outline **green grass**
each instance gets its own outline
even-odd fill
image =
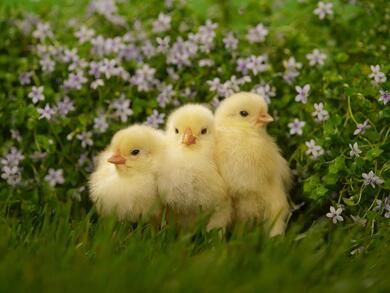
[[[118,223],[111,219],[97,220],[93,212],[77,221],[71,216],[70,209],[64,210],[59,207],[56,211],[43,209],[40,215],[18,218],[2,215],[0,219],[0,292],[24,291],[33,292],[59,292],[80,291],[110,292],[125,291],[130,292],[155,291],[216,292],[222,291],[243,292],[252,292],[257,289],[262,292],[359,292],[365,290],[372,292],[385,292],[390,290],[388,257],[390,250],[390,238],[389,227],[385,225],[379,226],[372,230],[346,226],[337,228],[328,221],[314,223],[305,233],[299,233],[302,220],[297,220],[290,228],[286,236],[273,239],[264,236],[261,230],[236,227],[222,240],[218,233],[205,233],[202,229],[178,235],[172,226],[157,231],[147,225],[132,226]],[[352,256],[352,251],[359,247],[364,249]]]

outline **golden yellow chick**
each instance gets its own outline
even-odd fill
[[[271,236],[285,233],[286,221],[289,214],[288,193],[290,182],[290,170],[286,161],[281,155],[278,147],[274,140],[266,131],[266,125],[274,120],[268,113],[268,107],[263,97],[252,93],[242,92],[233,95],[222,102],[217,109],[215,114],[217,149],[217,163],[222,176],[227,184],[229,193],[233,201],[234,215],[237,220],[247,220],[266,221],[270,227]]]
[[[161,168],[158,182],[159,190],[162,200],[174,214],[179,227],[187,227],[192,226],[200,210],[211,214],[207,229],[224,228],[231,220],[231,202],[227,195],[225,183],[218,172],[215,160],[215,138],[214,117],[210,110],[200,105],[190,104],[182,107],[173,112],[168,119],[166,131],[167,145],[164,163]]]
[[[134,222],[142,218],[148,219],[157,216],[160,211],[160,203],[157,191],[157,181],[156,174],[164,147],[164,137],[162,133],[150,127],[139,125],[135,125],[119,131],[113,137],[111,143],[98,157],[96,169],[90,178],[89,186],[91,199],[96,205],[99,212],[104,215],[115,213],[119,219],[125,219]]]

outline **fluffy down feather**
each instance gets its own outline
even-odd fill
[[[286,161],[281,155],[278,147],[273,138],[269,136],[266,130],[266,125],[274,119],[268,114],[268,107],[263,97],[250,93],[243,92],[234,95],[223,101],[216,111],[217,163],[221,174],[228,186],[228,191],[233,200],[234,214],[236,220],[249,220],[266,221],[270,226],[270,235],[275,235],[284,233],[286,225],[286,220],[289,214],[288,191],[291,180],[290,170]]]
[[[218,172],[215,160],[215,137],[214,118],[210,110],[200,105],[194,105],[190,104],[182,107],[173,112],[168,119],[166,132],[167,144],[165,159],[160,170],[158,185],[162,200],[173,212],[179,227],[187,227],[192,225],[200,210],[212,213],[207,229],[224,227],[230,222],[231,212],[231,202],[227,195],[225,183]]]
[[[96,205],[99,212],[104,215],[115,213],[119,219],[126,219],[134,222],[142,218],[148,218],[157,216],[160,212],[160,204],[157,192],[157,182],[156,173],[161,160],[161,156],[164,152],[164,137],[162,133],[149,127],[140,125],[134,125],[116,133],[107,149],[98,156],[96,169],[91,176],[89,183],[91,199]]]

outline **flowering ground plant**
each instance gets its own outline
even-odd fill
[[[124,1],[104,0],[72,2],[60,1],[53,3],[47,0],[40,4],[16,6],[6,1],[1,11],[0,78],[1,162],[0,199],[5,218],[45,218],[63,211],[72,222],[93,214],[88,197],[87,183],[95,157],[109,142],[114,132],[133,123],[144,123],[156,128],[163,128],[168,114],[177,107],[190,102],[203,103],[215,109],[221,100],[239,91],[250,91],[264,96],[275,120],[268,129],[278,143],[294,174],[294,185],[290,195],[293,206],[292,226],[298,223],[300,233],[318,221],[330,231],[334,229],[362,229],[373,234],[377,229],[388,232],[390,214],[389,149],[390,50],[389,26],[390,8],[387,1],[316,1],[312,0],[260,1]],[[353,254],[359,254],[368,246],[353,244]]]

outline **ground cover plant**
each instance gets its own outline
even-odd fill
[[[0,139],[1,169],[0,192],[1,219],[0,266],[3,290],[48,290],[93,289],[104,291],[132,289],[165,290],[223,290],[250,291],[254,289],[290,291],[311,289],[355,292],[364,289],[382,292],[389,290],[388,273],[390,200],[389,193],[389,116],[390,4],[386,1],[296,1],[206,1],[49,1],[27,2],[4,1],[0,7],[0,118],[2,135]],[[269,240],[260,228],[236,227],[222,240],[217,233],[205,233],[201,222],[197,231],[176,235],[174,227],[166,226],[157,232],[146,224],[131,225],[97,217],[88,199],[87,180],[93,168],[93,159],[108,143],[114,132],[133,123],[144,123],[162,129],[167,115],[177,106],[191,102],[205,103],[215,108],[222,99],[238,91],[252,91],[265,97],[276,120],[268,129],[277,140],[294,173],[294,186],[290,196],[295,208],[286,237]]]

